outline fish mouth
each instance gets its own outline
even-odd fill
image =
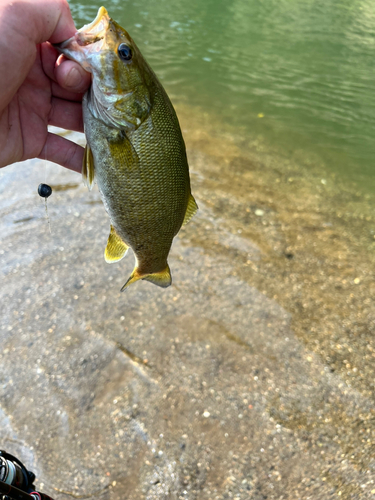
[[[99,8],[96,18],[90,23],[84,26],[80,29],[70,38],[60,43],[53,45],[57,50],[68,58],[73,60],[81,64],[86,69],[85,61],[87,58],[88,52],[100,52],[102,44],[96,43],[103,40],[109,26],[110,18],[106,9],[103,6]],[[98,44],[94,47],[92,46]]]
[[[93,34],[102,32],[106,30],[108,26],[108,23],[110,18],[107,11],[105,7],[101,6],[98,11],[96,18],[92,22],[84,26],[77,32],[81,33],[85,33],[85,32]]]

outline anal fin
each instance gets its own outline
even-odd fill
[[[194,198],[192,195],[193,194],[190,194],[188,203],[183,222],[183,225],[187,224],[195,214],[197,212],[198,208],[198,207]]]
[[[105,261],[108,263],[112,263],[116,262],[120,260],[125,256],[127,251],[129,247],[120,237],[117,233],[113,226],[111,225],[110,233],[108,239],[106,248],[104,254]]]
[[[94,183],[95,173],[94,164],[94,160],[93,155],[91,149],[88,144],[86,144],[83,161],[82,168],[82,174],[83,180],[85,184],[91,192]]]

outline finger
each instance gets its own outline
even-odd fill
[[[0,62],[0,110],[8,104],[34,64],[37,54],[36,45],[50,39],[52,43],[58,43],[72,36],[76,31],[67,0],[26,0],[20,1],[0,0],[0,30],[2,35],[0,41],[0,51],[2,55]]]
[[[14,34],[22,36],[25,40],[34,44],[38,44],[48,40],[52,43],[57,43],[65,40],[74,35],[76,29],[72,18],[67,0],[24,0],[20,1],[2,0],[0,4],[0,17],[5,20],[2,32],[7,40],[8,31],[11,37]]]
[[[40,41],[48,40],[52,43],[59,43],[71,37],[77,31],[71,14],[69,5],[67,0],[54,0],[54,3],[49,0],[38,0],[36,1],[41,2],[45,11],[45,18],[51,17],[58,12],[58,18],[55,25],[55,17],[48,25],[49,28],[53,28],[52,34],[45,38],[46,29],[42,32]],[[32,4],[37,0],[31,0]]]
[[[79,102],[80,103],[82,102],[83,94],[81,93],[76,93],[66,90],[56,83],[52,82],[51,90],[52,92],[52,96],[55,97],[63,99],[67,101]]]
[[[46,42],[41,45],[41,49],[40,53],[44,72],[52,82],[52,93],[54,96],[69,100],[78,101],[82,101],[82,95],[88,88],[91,82],[91,76],[78,64],[59,55],[55,48],[50,43]]]
[[[58,59],[59,55],[56,49],[48,42],[43,42],[45,43],[40,44],[40,55],[44,72],[48,77],[51,81],[56,81],[55,74],[54,69],[55,71],[56,60]]]
[[[52,104],[48,122],[51,125],[57,126],[68,130],[72,130],[80,132],[84,132],[82,112],[82,107],[80,103],[65,101],[67,100],[56,98],[52,98]]]
[[[91,81],[91,77],[90,73],[86,72],[78,63],[68,60],[64,58],[58,60],[58,64],[55,68],[54,74],[54,78],[61,87],[71,92],[80,93],[86,92],[90,85]]]
[[[77,172],[81,172],[84,153],[84,149],[80,146],[60,136],[50,133],[48,133],[46,142],[38,158],[54,162],[66,168],[73,170]]]

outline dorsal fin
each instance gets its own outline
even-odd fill
[[[198,207],[194,198],[192,195],[193,194],[190,194],[188,203],[183,222],[183,225],[187,224],[195,214],[197,212],[198,208]]]

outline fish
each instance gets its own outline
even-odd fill
[[[87,140],[82,169],[83,178],[89,189],[96,183],[110,220],[110,231],[104,254],[105,262],[112,263],[120,261],[131,247],[135,257],[135,268],[121,290],[139,280],[145,280],[164,288],[170,286],[172,281],[168,258],[173,239],[179,231],[194,215],[198,208],[191,191],[189,171],[185,145],[176,112],[164,88],[127,31],[111,18],[105,8],[101,6],[94,21],[78,30],[71,38],[54,46],[64,56],[80,64],[92,77],[91,86],[82,99],[84,130]]]

